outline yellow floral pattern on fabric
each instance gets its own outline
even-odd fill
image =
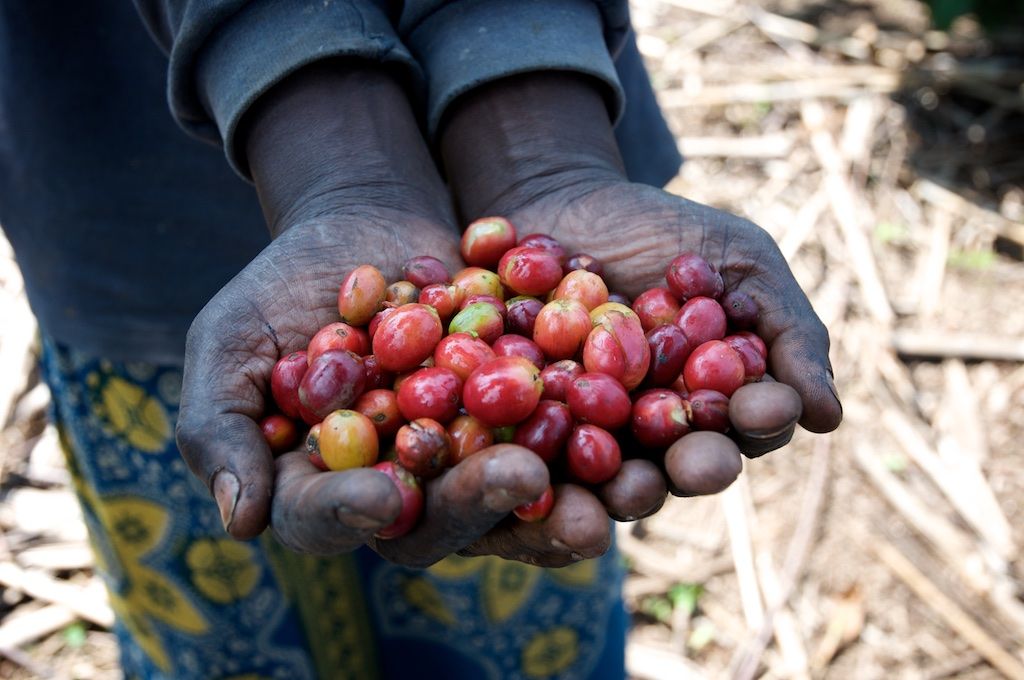
[[[547,574],[554,580],[566,586],[584,588],[593,585],[597,579],[599,570],[597,560],[584,560],[559,568],[551,568],[546,570]]]
[[[185,633],[196,634],[208,631],[208,623],[177,585],[161,573],[143,564],[141,560],[163,540],[169,522],[168,511],[155,503],[136,497],[106,498],[99,502],[90,494],[81,498],[88,503],[105,529],[113,551],[124,570],[128,586],[124,592],[111,595],[111,605],[138,640],[140,646],[159,668],[166,670],[170,668],[170,660],[160,640],[143,613]]]
[[[352,555],[341,555],[329,558],[322,558],[293,552],[283,547],[271,536],[264,534],[260,542],[270,556],[269,568],[278,574],[278,579],[298,608],[306,632],[319,676],[333,680],[367,680],[378,676],[375,642],[355,561]]]
[[[574,663],[579,653],[578,638],[578,633],[570,627],[557,627],[537,634],[530,641],[523,650],[522,669],[528,677],[541,678],[555,675],[566,669]]]
[[[455,620],[453,615],[446,605],[433,583],[422,577],[409,578],[403,585],[402,590],[405,600],[422,611],[427,615],[446,626],[454,625]]]
[[[160,668],[166,670],[170,668],[171,662],[169,657],[161,642],[147,621],[142,617],[137,615],[131,604],[111,591],[110,596],[110,605],[139,646],[152,661]]]
[[[255,551],[251,546],[227,538],[221,539],[210,538],[196,541],[187,549],[185,560],[190,570],[192,583],[205,596],[214,602],[225,604],[246,597],[259,581],[262,572],[255,560]]]
[[[479,571],[490,561],[497,558],[485,557],[464,557],[459,555],[451,554],[428,568],[428,572],[439,577],[452,580],[466,578]]]
[[[598,563],[593,560],[585,560],[559,569],[543,569],[493,556],[479,557],[465,557],[450,555],[429,568],[428,572],[437,577],[449,580],[462,580],[480,574],[480,588],[484,609],[489,619],[494,622],[502,622],[514,615],[529,599],[543,573],[565,586],[585,588],[594,584],[598,575]]]
[[[116,376],[112,376],[107,378],[101,389],[102,416],[115,434],[124,438],[131,446],[148,453],[155,453],[163,451],[169,442],[171,435],[171,427],[168,415],[158,399],[147,394],[142,388]]]
[[[493,622],[501,622],[511,617],[527,602],[543,570],[522,563],[498,559],[487,564],[482,576],[481,588],[486,616]]]
[[[108,527],[114,547],[120,554],[137,558],[153,549],[165,534],[168,522],[167,510],[157,504],[137,498],[107,499],[104,511],[104,522]]]
[[[62,424],[58,423],[56,427],[61,448],[74,490],[81,504],[86,508],[94,509],[97,504],[93,489],[85,481],[79,468],[77,459],[72,453],[72,447],[66,429]],[[98,573],[109,573],[110,569],[106,553],[102,549],[94,532],[88,531],[88,538]]]
[[[259,544],[234,542],[221,533],[220,517],[205,488],[195,482],[175,446],[173,434],[181,388],[181,367],[109,361],[50,344],[44,337],[41,367],[53,397],[53,414],[96,557],[97,569],[106,583],[118,623],[114,631],[122,648],[121,664],[125,677],[164,680],[193,677],[245,680],[338,677],[334,670],[373,655],[372,640],[341,648],[330,671],[317,673],[299,609],[280,586],[275,569]],[[334,608],[351,609],[348,595],[358,588],[357,572],[339,589],[313,603],[318,613]],[[338,628],[315,631],[332,649],[347,639]],[[344,677],[363,679],[373,677],[371,658]],[[304,589],[311,579],[298,579]],[[370,629],[364,615],[361,628]]]

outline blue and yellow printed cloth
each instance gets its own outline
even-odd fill
[[[205,488],[192,476],[176,449],[173,434],[181,383],[181,368],[106,361],[45,341],[42,368],[53,393],[53,411],[95,551],[97,567],[109,587],[126,678],[234,678],[257,679],[442,677],[448,679],[623,678],[626,617],[620,598],[622,570],[614,554],[561,569],[542,569],[495,558],[448,558],[424,571],[388,564],[366,548],[348,556],[325,559],[291,553],[266,536],[251,542],[236,542],[224,533],[216,507]]]

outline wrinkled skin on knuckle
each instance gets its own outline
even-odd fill
[[[521,521],[511,514],[489,532],[457,553],[468,557],[492,555],[541,567],[563,567],[583,559],[599,557],[611,547],[611,523],[601,502],[590,492],[574,485],[560,485],[555,488],[556,501],[551,513],[546,519],[531,523]]]
[[[396,564],[415,569],[427,569],[443,559],[449,553],[439,554],[399,549],[380,539],[372,538],[369,543],[372,549],[385,559]]]
[[[270,526],[274,536],[281,544],[295,552],[310,554],[318,552],[317,546],[310,543],[309,537],[302,527],[308,519],[301,500],[311,489],[312,484],[308,477],[288,477],[282,480],[279,476],[274,493],[271,509]]]
[[[212,483],[212,477],[215,471],[208,472],[203,465],[199,454],[204,444],[208,439],[208,435],[204,433],[201,421],[191,416],[190,411],[182,410],[175,427],[175,434],[176,444],[191,472],[209,488]]]
[[[301,554],[312,554],[313,551],[309,549],[299,541],[293,532],[283,530],[278,527],[287,527],[288,517],[286,512],[280,509],[279,504],[275,503],[272,508],[270,526],[272,534],[275,540],[284,547],[293,552]]]
[[[440,549],[435,545],[429,545],[418,539],[415,529],[411,534],[406,535],[401,541],[381,539],[375,536],[368,538],[367,545],[385,560],[410,568],[425,569],[435,564],[450,554],[458,552],[459,548],[445,549]]]

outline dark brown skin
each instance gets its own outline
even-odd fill
[[[441,132],[442,157],[464,222],[489,213],[506,215],[514,225],[522,224],[557,238],[570,251],[581,247],[604,263],[609,288],[633,296],[664,283],[664,269],[672,252],[696,251],[720,268],[727,291],[742,291],[756,302],[761,312],[755,331],[770,345],[768,366],[777,379],[795,389],[799,403],[789,401],[774,410],[761,402],[766,393],[740,403],[736,436],[751,454],[760,454],[788,443],[797,422],[812,432],[828,432],[838,427],[842,414],[828,359],[829,337],[771,237],[757,226],[738,217],[626,180],[604,101],[592,80],[569,73],[532,73],[503,79],[479,88],[457,100]],[[754,419],[742,413],[747,410],[765,416],[756,418],[758,433],[742,430]],[[719,485],[697,486],[685,493],[713,493]],[[611,516],[627,515],[622,508],[608,507]],[[723,480],[732,467],[721,469]]]
[[[576,485],[566,484],[554,487],[555,503],[550,515],[544,520],[537,522],[525,522],[511,516],[501,526],[508,531],[490,532],[474,545],[459,552],[466,556],[500,554],[530,564],[553,567],[565,566],[581,560],[600,556],[608,550],[611,544],[610,524],[606,508],[592,493]]]
[[[646,459],[632,459],[624,461],[618,474],[610,481],[601,486],[598,492],[599,497],[607,509],[610,516],[617,521],[633,521],[653,514],[661,508],[666,498],[667,492],[665,478],[656,464]]]
[[[321,555],[353,550],[395,518],[399,494],[383,475],[367,469],[321,474],[301,455],[284,455],[275,462],[256,422],[265,411],[271,370],[277,358],[302,347],[317,329],[334,319],[338,283],[348,271],[365,262],[377,266],[389,281],[400,278],[401,265],[412,256],[431,253],[456,272],[459,237],[451,204],[402,88],[385,69],[354,60],[322,62],[296,72],[261,98],[246,117],[240,137],[274,242],[212,300],[194,322],[188,340],[178,443],[193,472],[212,489],[229,534],[241,539],[255,536],[270,524],[285,545]],[[803,404],[801,424],[814,432],[835,429],[842,415],[827,359],[828,337],[771,239],[749,222],[625,180],[602,98],[584,76],[538,72],[485,85],[457,100],[442,132],[442,154],[464,220],[498,213],[559,238],[568,248],[582,248],[604,262],[611,286],[631,295],[660,283],[666,253],[694,250],[717,263],[729,289],[744,290],[763,312],[756,331],[770,344],[769,371],[797,391]],[[476,454],[427,485],[428,507],[418,529],[386,546],[371,541],[389,560],[422,567],[452,552],[499,555],[551,567],[602,554],[610,544],[608,516],[630,516],[634,509],[610,496],[607,508],[592,492],[572,484],[557,488],[555,505],[547,521],[527,524],[506,516],[515,506],[537,499],[548,483],[547,469],[537,455],[507,444]],[[788,415],[768,443],[787,441],[797,416]],[[771,423],[761,423],[761,431],[774,431]]]
[[[327,61],[298,71],[265,95],[248,114],[241,139],[274,242],[206,305],[190,329],[177,437],[184,458],[216,498],[227,532],[238,539],[252,538],[270,525],[278,539],[295,550],[324,555],[349,551],[369,541],[386,559],[422,567],[460,549],[512,558],[526,556],[536,564],[566,564],[574,551],[590,556],[608,549],[607,519],[595,498],[603,522],[553,522],[541,537],[533,530],[518,538],[513,525],[494,526],[518,505],[538,499],[548,485],[547,467],[535,454],[515,445],[496,446],[473,456],[427,484],[428,507],[417,529],[399,539],[378,543],[371,536],[394,519],[400,507],[398,492],[384,474],[366,469],[320,473],[302,453],[285,454],[275,461],[256,421],[266,412],[270,373],[277,358],[302,348],[319,328],[336,318],[337,287],[347,273],[362,263],[374,264],[391,281],[399,278],[404,261],[426,253],[440,258],[451,271],[459,270],[459,235],[447,193],[420,132],[405,93],[388,71],[356,61]],[[583,518],[571,492],[554,510],[558,517]]]

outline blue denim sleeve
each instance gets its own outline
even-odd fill
[[[460,95],[484,83],[515,74],[540,70],[559,70],[579,72],[593,77],[602,84],[613,120],[617,120],[623,111],[624,99],[612,57],[621,48],[629,29],[628,6],[626,0],[448,0],[406,0],[399,23],[400,35],[421,65],[427,81],[426,115],[429,134],[436,134],[446,108]]]
[[[135,0],[139,13],[154,39],[169,54],[168,95],[171,111],[178,123],[192,134],[224,146],[230,165],[245,178],[249,174],[245,157],[235,140],[240,120],[255,100],[287,75],[312,62],[332,57],[349,56],[398,66],[414,84],[422,78],[418,67],[396,34],[389,8],[394,3],[384,0]]]

